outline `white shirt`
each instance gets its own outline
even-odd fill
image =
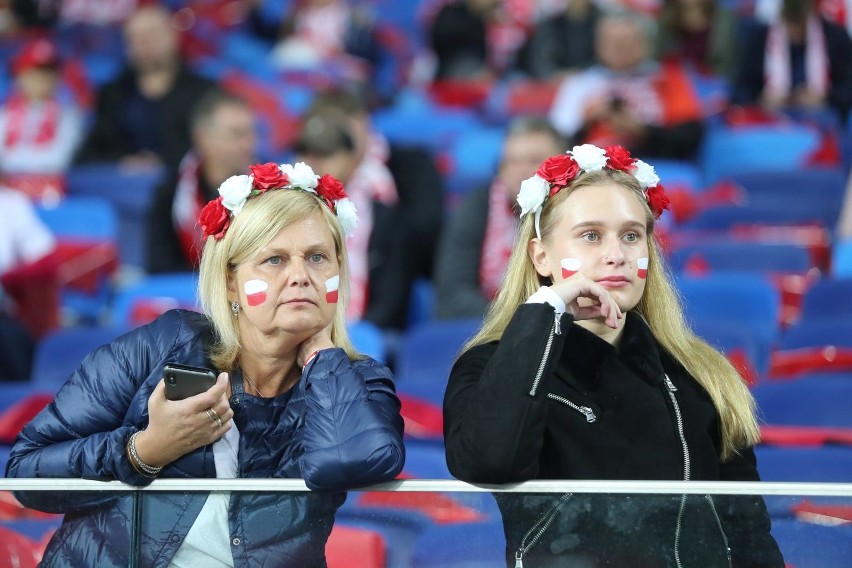
[[[0,187],[0,275],[20,265],[35,261],[52,251],[55,245],[55,240],[47,227],[38,217],[34,208],[27,197],[16,191]]]
[[[232,568],[234,564],[230,545],[231,539],[229,532],[228,512],[230,492],[224,491],[216,491],[209,494],[203,507],[170,564],[170,568],[196,568],[202,566],[206,568]],[[221,438],[213,444],[214,461],[217,479],[237,478],[238,464],[239,432],[235,423],[232,428]]]

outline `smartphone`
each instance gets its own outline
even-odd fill
[[[165,395],[168,400],[181,400],[204,392],[216,384],[217,375],[210,369],[179,364],[170,362],[164,365]]]

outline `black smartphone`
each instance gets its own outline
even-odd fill
[[[181,400],[204,392],[210,388],[216,383],[217,375],[210,369],[179,364],[172,362],[164,364],[165,395],[168,400]]]

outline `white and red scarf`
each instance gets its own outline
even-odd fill
[[[198,267],[203,244],[202,232],[197,223],[198,216],[206,201],[199,183],[201,161],[199,156],[193,152],[189,152],[182,160],[179,166],[176,189],[172,207],[172,220],[183,254],[193,267]]]
[[[46,146],[55,140],[59,126],[60,116],[60,108],[57,100],[51,99],[41,104],[30,102],[22,94],[18,93],[11,96],[4,106],[4,112],[7,118],[5,134],[3,144],[6,149],[11,149],[20,144],[26,144],[34,146]]]
[[[373,134],[364,157],[352,174],[346,185],[347,192],[358,213],[358,224],[354,232],[347,241],[347,249],[349,257],[350,285],[350,297],[347,309],[347,318],[354,320],[361,319],[365,313],[368,301],[369,283],[369,243],[373,228],[372,202],[379,202],[391,207],[398,203],[398,195],[396,185],[386,163],[389,153],[387,141],[381,136]]]
[[[792,87],[790,45],[786,30],[783,23],[779,21],[770,25],[768,33],[765,55],[765,94],[776,101],[789,95]],[[805,79],[809,92],[825,97],[830,84],[828,59],[824,34],[819,17],[812,14],[808,19],[806,26],[805,65]]]
[[[481,255],[479,279],[480,279],[480,288],[484,296],[490,300],[494,298],[502,283],[508,261],[512,251],[517,224],[517,216],[507,201],[507,193],[501,181],[495,178],[489,190],[489,200],[488,213]]]

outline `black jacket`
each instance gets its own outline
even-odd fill
[[[460,356],[450,376],[444,404],[444,426],[448,467],[454,476],[470,482],[499,483],[537,479],[595,479],[684,480],[686,469],[678,415],[682,417],[682,433],[689,454],[688,479],[759,481],[754,453],[749,447],[728,463],[720,463],[720,423],[712,401],[699,384],[671,357],[661,349],[640,317],[629,313],[619,350],[572,322],[569,314],[555,319],[553,308],[545,304],[520,305],[500,341],[478,346]],[[525,552],[524,566],[560,565],[570,558],[594,566],[673,566],[676,525],[681,524],[678,550],[683,566],[728,566],[725,549],[729,545],[733,567],[784,566],[777,545],[769,534],[770,521],[761,498],[688,497],[681,515],[681,496],[569,496],[560,506],[553,496],[519,496],[499,497],[507,541],[507,559],[512,561],[527,532],[555,506],[556,517],[541,539]]]

